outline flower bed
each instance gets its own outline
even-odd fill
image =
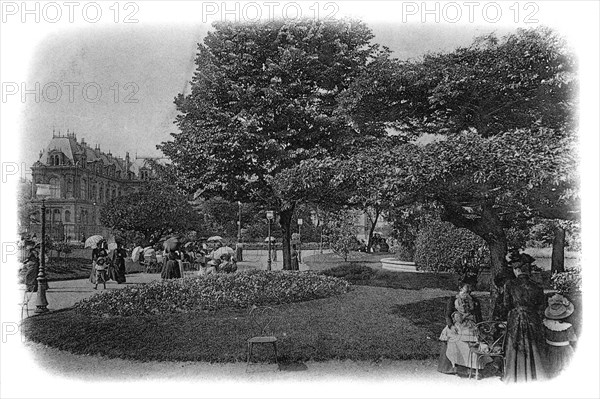
[[[305,301],[327,297],[348,292],[350,288],[349,283],[342,279],[321,275],[313,272],[267,271],[248,271],[234,274],[218,274],[205,277],[191,278],[152,282],[148,284],[131,286],[120,290],[102,292],[80,302],[75,306],[79,311],[91,316],[109,317],[114,316],[134,316],[231,308],[246,308],[253,305],[260,306]]]

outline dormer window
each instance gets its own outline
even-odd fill
[[[148,180],[150,176],[149,170],[145,169],[140,169],[140,176],[141,180]]]
[[[50,156],[50,165],[53,166],[57,166],[62,164],[62,159],[61,155],[63,154],[55,153]]]

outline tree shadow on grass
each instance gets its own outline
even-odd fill
[[[420,327],[426,330],[429,336],[437,338],[445,326],[445,307],[449,297],[439,297],[435,298],[413,303],[398,305],[392,305],[391,314],[408,319],[416,326]]]

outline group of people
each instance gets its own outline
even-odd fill
[[[572,324],[568,319],[574,312],[574,305],[564,296],[556,294],[547,299],[541,285],[531,279],[530,274],[533,258],[522,257],[509,263],[514,275],[499,275],[493,280],[499,292],[490,318],[506,328],[506,337],[503,348],[505,360],[504,382],[522,382],[552,378],[561,373],[569,363],[577,337]],[[477,363],[474,352],[470,350],[478,341],[477,323],[482,322],[481,306],[479,300],[470,294],[477,283],[472,278],[461,281],[458,294],[449,299],[446,309],[446,325],[440,335],[441,349],[438,364],[438,372],[466,376],[472,367],[497,371],[501,369],[502,362],[497,363],[497,357],[486,356]]]
[[[232,273],[237,271],[237,263],[228,247],[224,247],[220,242],[212,251],[207,254],[208,250],[206,246],[198,250],[194,250],[194,248],[186,249],[165,250],[163,257],[163,266],[161,272],[161,279],[167,279],[180,278],[184,276],[184,263],[188,263],[197,265],[198,275],[207,275],[217,273]]]
[[[122,284],[126,282],[125,258],[127,257],[127,253],[121,242],[116,242],[117,248],[113,250],[111,255],[109,252],[106,240],[100,240],[92,251],[92,271],[90,277],[90,282],[94,285],[94,289],[97,289],[99,283],[103,283],[103,288],[106,289],[106,282],[111,279],[119,284]]]

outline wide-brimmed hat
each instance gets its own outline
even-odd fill
[[[563,296],[559,294],[555,294],[550,298],[548,300],[548,305],[544,312],[546,317],[547,318],[556,320],[565,318],[571,315],[574,311],[574,306],[568,299]]]

